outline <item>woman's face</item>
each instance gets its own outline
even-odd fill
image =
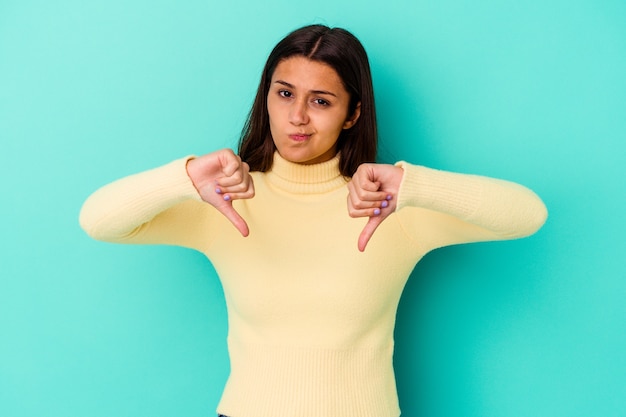
[[[360,115],[360,104],[352,115],[348,115],[350,97],[336,71],[328,65],[302,57],[298,56],[280,61],[273,74],[267,99],[271,135],[279,154],[288,161],[303,164],[312,164],[328,161],[336,155],[336,142],[342,130],[352,127]]]

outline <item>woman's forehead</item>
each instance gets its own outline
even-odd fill
[[[286,83],[294,88],[307,91],[326,91],[334,93],[336,95],[340,93],[347,93],[344,87],[343,82],[335,70],[329,65],[319,61],[309,59],[305,57],[295,56],[280,61],[273,74],[271,80],[272,84],[277,82]]]

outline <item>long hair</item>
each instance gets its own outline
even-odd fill
[[[241,158],[249,164],[251,171],[268,171],[272,165],[275,146],[270,133],[269,115],[267,107],[267,98],[273,73],[280,62],[290,57],[301,56],[330,66],[336,71],[350,97],[348,115],[352,115],[361,102],[360,116],[354,126],[341,132],[337,142],[337,149],[340,154],[339,168],[342,175],[350,178],[361,163],[375,162],[377,146],[377,124],[371,73],[366,52],[358,39],[345,29],[328,27],[323,25],[309,25],[291,32],[275,46],[268,58],[262,73],[255,99],[242,131],[238,152]]]

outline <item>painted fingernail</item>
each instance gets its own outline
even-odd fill
[[[217,194],[221,194],[222,192],[221,188],[217,187],[215,190],[215,191]]]
[[[392,199],[392,195],[387,195],[386,198],[386,200],[391,200]]]
[[[388,207],[389,204],[387,200],[385,200],[381,203],[381,207],[384,208]]]
[[[381,212],[381,210],[377,208],[374,210],[374,215],[379,215]]]
[[[232,198],[228,195],[226,195],[223,197],[225,201],[230,201],[231,199]]]

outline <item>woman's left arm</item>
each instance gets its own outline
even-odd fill
[[[359,238],[358,247],[362,252],[378,226],[392,213],[407,207],[417,207],[443,214],[439,218],[451,220],[441,222],[446,223],[446,230],[441,232],[440,241],[431,243],[435,246],[476,241],[511,239],[531,235],[541,227],[547,218],[547,210],[540,198],[533,192],[527,188],[512,182],[476,175],[461,174],[432,169],[403,162],[394,165],[378,164],[364,164],[359,167],[349,184],[348,210],[351,217],[366,217],[370,218]]]

